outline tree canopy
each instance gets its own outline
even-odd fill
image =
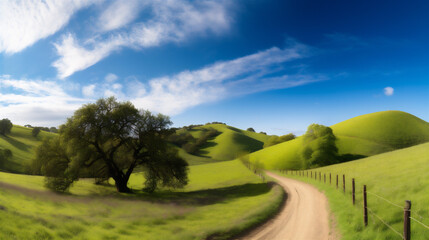
[[[158,185],[174,187],[183,187],[187,182],[187,162],[179,157],[176,150],[167,144],[166,139],[172,132],[169,127],[172,123],[169,117],[161,114],[155,115],[148,111],[136,109],[131,102],[118,102],[114,97],[105,99],[100,99],[95,103],[85,105],[76,111],[59,130],[59,137],[45,141],[38,149],[34,167],[49,178],[62,179],[67,183],[76,179],[80,170],[98,165],[101,171],[106,171],[109,177],[114,179],[116,187],[119,192],[130,192],[127,183],[134,169],[140,165],[146,179],[144,188],[150,192],[154,191]],[[49,167],[59,165],[58,172],[50,173]]]
[[[296,138],[296,136],[292,133],[288,133],[290,134],[283,135],[279,137],[280,136],[274,136],[270,137],[266,143],[265,143],[263,147],[265,148],[268,147],[284,142],[292,140]]]
[[[10,133],[13,126],[12,122],[8,119],[7,118],[5,119],[0,120],[0,134],[4,135],[4,136],[9,133]]]
[[[33,137],[37,137],[41,130],[41,128],[39,127],[34,127],[32,130],[32,135]]]
[[[301,152],[302,157],[307,166],[312,167],[316,167],[339,163],[338,150],[335,143],[336,138],[331,128],[329,127],[317,124],[311,124],[308,128],[303,138],[304,145]]]
[[[6,163],[12,156],[13,155],[10,149],[0,149],[0,169],[3,169],[5,167]]]

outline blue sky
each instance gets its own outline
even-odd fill
[[[402,110],[429,121],[429,111],[429,5],[429,1],[311,1],[307,0],[173,1],[102,0],[38,1],[0,1],[0,118],[9,118],[16,124],[55,126],[62,124],[81,105],[102,97],[115,96],[122,101],[132,101],[137,107],[169,115],[176,126],[219,121],[244,129],[252,126],[255,130],[280,135],[291,132],[302,134],[310,123],[331,125],[361,114],[387,110]]]

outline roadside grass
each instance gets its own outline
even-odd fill
[[[403,230],[403,208],[406,200],[412,200],[411,216],[429,226],[429,142],[412,147],[381,154],[355,161],[308,170],[309,177],[313,171],[313,179],[307,177],[307,171],[303,171],[305,177],[288,174],[286,176],[312,184],[324,193],[328,198],[331,209],[338,223],[339,229],[344,240],[353,239],[400,239],[402,238],[386,226],[376,217],[369,213],[369,222],[368,227],[364,227],[363,218],[363,184],[367,185],[368,208],[398,232],[402,234]],[[429,234],[429,230],[411,220],[411,235],[413,240],[425,240]],[[351,182],[352,177],[356,182],[356,206],[352,205]],[[342,193],[342,174],[346,175],[346,194]],[[314,179],[314,172],[320,172],[322,176],[321,181]],[[339,177],[339,190],[335,186],[337,173]],[[383,197],[397,206],[391,204],[372,194]],[[329,184],[329,173],[332,173],[332,185]],[[323,183],[324,179],[326,173],[327,183]]]
[[[0,192],[0,239],[152,239],[184,239],[227,239],[252,226],[256,225],[276,213],[282,202],[284,195],[283,190],[275,184],[264,183],[247,169],[237,160],[217,163],[191,166],[189,175],[190,183],[186,188],[181,190],[163,189],[152,194],[148,194],[141,192],[143,178],[142,174],[134,174],[129,185],[136,190],[136,194],[131,195],[115,193],[114,186],[93,185],[91,180],[81,180],[74,184],[69,194],[55,194],[43,189],[43,177],[4,173],[0,173],[0,183],[13,184],[13,187],[1,186]]]

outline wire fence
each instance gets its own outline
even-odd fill
[[[416,217],[411,217],[411,201],[406,201],[405,207],[399,205],[380,195],[373,192],[366,191],[366,187],[364,184],[364,209],[368,210],[370,214],[376,218],[387,227],[394,233],[400,237],[405,240],[410,240],[411,232],[411,220],[427,230],[429,230],[429,226],[422,222],[425,218],[418,214],[418,210],[413,211],[413,215],[415,215],[421,220],[414,218]],[[373,209],[369,208],[366,204],[367,204],[367,193],[386,203],[397,208],[401,209],[404,213],[404,230],[403,235],[391,225],[384,219],[375,213]],[[281,170],[279,171],[287,175],[289,174],[314,179],[315,181],[327,183],[330,185],[333,183],[336,188],[343,191],[346,194],[352,193],[353,199],[353,204],[355,204],[355,180],[356,179],[352,178],[352,190],[346,189],[346,181],[345,174],[336,174],[336,176],[329,173],[323,173],[323,178],[321,172],[315,171],[301,171]],[[367,225],[368,217],[364,216],[365,226]],[[365,210],[363,215],[367,214]],[[329,181],[326,180],[328,176]]]
[[[384,225],[388,227],[395,233],[401,237],[401,239],[404,239],[403,235],[399,232],[393,228],[393,227],[380,217],[376,214],[369,208],[367,208],[371,214],[380,220]]]
[[[399,207],[397,208],[403,209],[403,206],[401,206],[390,201],[385,198],[378,195],[374,193],[367,191],[367,193],[368,193],[379,198],[392,205],[392,206]]]
[[[429,226],[428,226],[416,219],[412,217],[409,218],[412,220],[413,220],[423,226],[424,228],[429,229]]]

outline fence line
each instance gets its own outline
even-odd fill
[[[426,228],[429,229],[429,226],[428,226],[416,219],[412,217],[408,217],[412,220],[413,220],[421,225]]]
[[[391,230],[397,234],[402,238],[400,239],[404,239],[403,235],[396,230],[382,219],[382,218],[377,215],[369,208],[367,208],[371,214],[378,218],[381,222],[391,229]]]
[[[366,210],[369,210],[370,214],[378,219],[386,226],[391,230],[398,235],[404,240],[409,240],[411,235],[410,228],[410,219],[416,222],[425,228],[429,230],[429,226],[415,218],[410,216],[411,210],[411,201],[407,200],[405,208],[377,194],[370,192],[366,191],[366,185],[364,185],[364,206],[365,210],[364,217],[365,227],[367,224],[367,215]],[[404,233],[402,234],[396,230],[379,216],[372,211],[369,207],[365,206],[366,197],[366,193],[368,193],[404,211]],[[354,178],[352,178],[352,187],[353,203],[355,203],[355,197]],[[345,191],[345,175],[343,175],[343,189],[344,193],[349,193],[349,191]],[[321,183],[321,172],[320,172],[315,172],[315,179],[317,182],[317,173],[319,174],[319,180]],[[342,174],[337,174],[336,177],[337,180],[336,187],[338,190],[338,176]],[[324,173],[324,183],[326,183],[326,173]],[[416,213],[415,213],[422,221],[423,217]],[[304,172],[301,174],[294,174],[301,176],[305,176]],[[310,171],[310,178],[312,178],[313,171]],[[307,177],[309,177],[308,170],[307,171]],[[291,171],[292,175],[295,175],[292,173],[295,171]],[[331,173],[330,174],[331,177]]]
[[[399,207],[397,208],[403,209],[403,207],[392,202],[383,197],[380,196],[374,193],[366,191],[368,192],[366,193],[369,193],[389,203],[394,206]]]

